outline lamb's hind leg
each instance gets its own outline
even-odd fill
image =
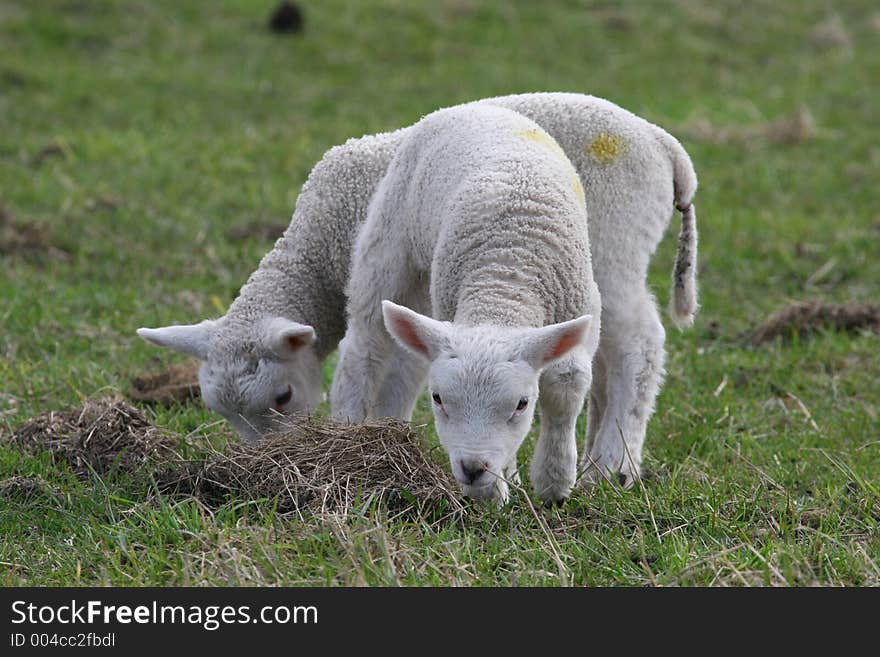
[[[540,434],[531,463],[530,475],[533,488],[538,496],[547,502],[559,501],[567,497],[576,480],[577,470],[577,453],[576,424],[592,379],[590,356],[587,349],[579,348],[568,358],[548,368],[541,376],[540,384],[541,417]]]
[[[632,301],[624,308],[615,308],[608,304],[603,308],[603,333],[599,349],[605,364],[607,377],[607,404],[595,437],[584,454],[581,465],[583,485],[589,485],[607,477],[626,486],[630,486],[640,471],[643,445],[648,421],[653,412],[656,397],[663,379],[665,355],[664,347],[665,333],[652,296],[645,289],[638,294],[629,296]]]

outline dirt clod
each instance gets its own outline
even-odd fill
[[[34,417],[12,435],[11,442],[30,452],[49,451],[56,460],[68,463],[77,474],[85,475],[93,470],[102,475],[117,467],[125,471],[136,472],[151,463],[170,460],[175,454],[179,438],[153,425],[139,410],[118,398],[91,400],[81,407],[68,411],[51,411]]]
[[[39,222],[26,222],[14,217],[6,210],[0,207],[0,255],[11,256],[38,257],[47,256],[53,259],[64,260],[69,258],[69,253],[53,244],[49,228],[47,224]]]
[[[200,398],[201,394],[198,376],[199,366],[198,361],[185,364],[173,365],[162,371],[138,376],[131,379],[132,389],[129,396],[132,400],[144,403],[166,406],[170,406],[189,402]]]
[[[635,26],[635,20],[628,14],[621,11],[613,11],[604,17],[604,25],[608,30],[622,32],[630,32]]]
[[[35,167],[41,166],[46,160],[57,157],[67,158],[71,152],[70,146],[63,140],[59,139],[48,143],[32,156],[30,164]]]
[[[277,33],[292,33],[302,31],[304,23],[304,17],[302,9],[295,3],[286,0],[282,0],[273,12],[269,20],[269,26],[271,30]]]
[[[756,346],[771,342],[778,337],[786,338],[796,334],[801,338],[824,328],[837,331],[854,333],[863,330],[880,333],[880,306],[860,303],[833,304],[819,301],[795,302],[777,312],[753,331],[749,341]]]

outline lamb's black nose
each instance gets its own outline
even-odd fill
[[[484,465],[478,462],[470,462],[462,460],[461,463],[461,467],[465,480],[465,484],[472,484],[481,477],[484,472],[486,471]]]

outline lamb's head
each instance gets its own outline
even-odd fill
[[[401,345],[430,362],[429,383],[437,434],[450,459],[451,469],[466,496],[504,500],[509,496],[504,467],[513,461],[530,428],[538,395],[540,373],[545,367],[562,358],[581,343],[586,335],[591,319],[589,314],[570,321],[538,328],[505,328],[494,326],[465,327],[435,320],[384,300],[383,310],[386,329]]]
[[[225,318],[188,325],[176,325],[153,329],[141,328],[137,332],[140,337],[154,344],[195,356],[203,361],[198,376],[205,405],[229,421],[244,440],[253,440],[280,428],[286,414],[313,410],[320,401],[322,381],[320,362],[314,350],[315,333],[312,327],[278,317],[262,319],[252,324],[229,323]]]

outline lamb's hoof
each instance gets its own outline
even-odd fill
[[[632,487],[637,476],[628,468],[621,471],[613,470],[609,468],[602,468],[602,466],[590,465],[583,473],[578,481],[578,487],[584,490],[589,490],[603,482],[607,482],[613,485],[618,485],[624,489],[628,489]]]
[[[604,480],[602,474],[598,468],[592,465],[584,470],[577,482],[577,485],[580,489],[588,491],[592,489]]]
[[[572,487],[571,483],[557,485],[546,487],[533,486],[533,493],[541,500],[545,508],[550,508],[553,506],[561,507],[570,495]]]

